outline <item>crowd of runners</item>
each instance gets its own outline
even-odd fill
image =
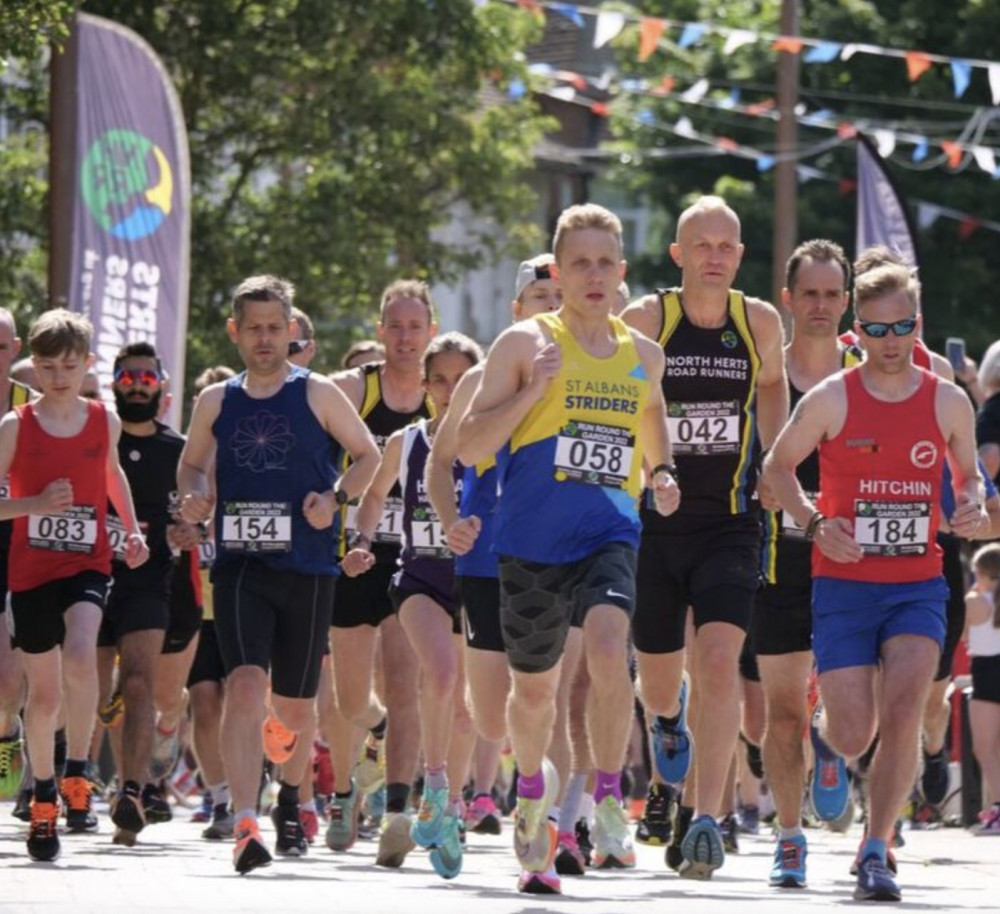
[[[9,409],[0,423],[0,529],[9,637],[0,638],[0,785],[28,826],[27,853],[38,862],[58,857],[61,831],[101,831],[94,800],[107,781],[111,841],[127,847],[175,812],[171,792],[181,770],[197,772],[205,841],[232,841],[234,869],[241,875],[324,842],[332,862],[361,839],[374,841],[373,865],[397,869],[419,846],[440,878],[457,878],[478,834],[511,831],[522,893],[560,894],[563,877],[636,866],[634,840],[663,847],[666,866],[683,878],[709,880],[744,834],[760,831],[762,793],[773,807],[774,865],[760,877],[785,890],[807,885],[807,821],[845,831],[857,819],[865,827],[853,868],[856,900],[900,901],[892,846],[911,797],[938,816],[949,792],[947,733],[952,660],[963,634],[972,658],[971,725],[988,792],[976,834],[1000,834],[1000,545],[977,543],[1000,538],[1000,348],[955,369],[921,343],[920,281],[889,249],[867,249],[852,266],[836,243],[810,239],[789,257],[780,309],[733,289],[743,252],[738,215],[718,197],[703,197],[680,215],[671,252],[681,284],[628,302],[620,220],[600,205],[571,206],[559,217],[551,252],[519,265],[509,327],[484,351],[460,332],[439,333],[427,285],[406,279],[390,284],[378,305],[378,340],[354,346],[332,377],[308,369],[321,343],[287,280],[263,274],[236,286],[226,327],[242,366],[209,368],[200,376],[186,438],[163,422],[171,396],[166,368],[148,341],[125,344],[114,361],[113,410],[88,382],[92,329],[84,317],[55,308],[30,325],[25,361],[12,315],[0,310],[0,392]],[[634,771],[649,784],[637,825],[629,817]],[[269,813],[277,836],[269,847],[257,822]]]

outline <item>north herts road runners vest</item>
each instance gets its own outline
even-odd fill
[[[9,562],[9,590],[20,592],[87,571],[111,574],[111,549],[106,530],[107,495],[108,423],[105,407],[99,401],[87,400],[87,421],[79,434],[68,438],[49,435],[38,422],[33,404],[29,403],[16,408],[19,421],[17,444],[9,475],[12,499],[38,495],[54,479],[69,478],[73,491],[74,506],[60,514],[36,514],[15,518]]]
[[[396,412],[384,402],[381,385],[381,362],[362,366],[364,374],[364,395],[359,414],[374,438],[380,452],[384,452],[386,443],[392,434],[422,418],[433,418],[433,412],[429,396],[414,412]],[[402,511],[402,494],[398,484],[393,486],[386,500],[384,510],[373,538],[371,550],[378,564],[397,563],[401,539]],[[340,556],[345,555],[347,539],[356,531],[357,504],[344,506],[342,512],[339,551]],[[343,453],[339,462],[342,474],[350,465],[349,454]]]
[[[244,557],[259,559],[276,569],[326,575],[340,574],[336,559],[336,540],[330,529],[316,530],[306,521],[301,506],[309,491],[323,493],[331,489],[337,477],[334,461],[334,441],[320,423],[307,402],[308,370],[292,367],[283,385],[273,396],[261,399],[250,397],[243,388],[245,372],[226,382],[220,413],[212,428],[217,442],[215,534],[216,553],[215,568]]]
[[[864,547],[865,557],[858,563],[837,563],[823,556],[815,544],[813,550],[813,575],[876,583],[908,583],[932,579],[942,574],[942,552],[936,541],[940,515],[942,469],[947,447],[936,418],[935,403],[938,380],[932,373],[921,370],[921,384],[913,395],[903,402],[886,402],[875,398],[864,388],[860,368],[849,369],[843,375],[847,398],[847,418],[838,436],[819,445],[821,491],[816,506],[825,517],[844,517],[853,521],[855,540]]]
[[[763,516],[764,537],[762,545],[762,567],[768,583],[780,583],[784,585],[808,585],[811,581],[811,544],[805,540],[805,531],[796,525],[791,515],[782,511],[764,511]],[[819,451],[812,451],[796,470],[796,476],[808,498],[814,501],[820,489]],[[864,354],[849,346],[841,351],[841,368],[852,367],[860,363]],[[794,386],[789,376],[790,416],[806,393]]]
[[[403,496],[403,535],[400,564],[404,571],[435,587],[440,593],[451,594],[454,588],[454,556],[447,547],[442,526],[427,495],[424,479],[426,463],[432,445],[427,434],[427,420],[423,419],[404,430],[400,463],[399,483]],[[456,498],[462,483],[461,466],[456,463],[453,470]]]
[[[659,291],[663,312],[662,328],[658,340],[666,355],[663,389],[671,443],[682,495],[680,509],[669,517],[661,517],[652,507],[647,494],[642,517],[644,532],[683,533],[686,515],[735,515],[756,511],[755,493],[759,456],[756,409],[756,382],[761,362],[750,328],[743,293],[730,291],[726,322],[719,328],[704,328],[693,325],[684,312],[678,289]]]
[[[608,317],[618,350],[608,358],[595,358],[582,348],[557,312],[534,316],[562,351],[562,369],[497,456],[500,491],[495,532],[495,553],[547,564],[579,561],[608,543],[621,542],[637,548],[639,535],[638,501],[642,452],[639,430],[650,383],[628,327],[616,317]]]
[[[464,470],[459,511],[460,517],[465,518],[475,515],[481,519],[481,529],[472,549],[464,555],[455,558],[456,575],[464,576],[497,578],[498,574],[498,558],[493,551],[495,519],[497,500],[497,470],[495,458],[489,459]]]

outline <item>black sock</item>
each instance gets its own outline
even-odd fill
[[[369,732],[376,738],[380,740],[384,738],[387,726],[387,717],[383,717],[381,721],[374,727],[370,728]]]
[[[86,760],[66,759],[64,777],[84,777],[86,774]]]
[[[299,803],[299,785],[290,785],[281,780],[277,801],[279,806],[297,806]]]
[[[405,811],[409,797],[410,791],[410,785],[401,782],[387,783],[386,792],[386,812],[397,813]]]
[[[138,782],[133,780],[128,780],[123,783],[122,791],[133,796],[137,796],[140,794],[141,788]]]
[[[56,730],[54,737],[54,763],[57,774],[62,770],[67,758],[67,746],[65,728],[60,728]]]
[[[674,729],[680,724],[680,712],[676,716],[670,717],[658,715],[657,718],[663,728],[669,728]]]
[[[56,786],[55,777],[46,779],[35,779],[34,784],[34,797],[37,802],[53,802],[57,800],[58,796]]]

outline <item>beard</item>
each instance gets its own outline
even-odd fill
[[[158,413],[161,394],[159,391],[147,400],[129,399],[115,389],[115,401],[118,414],[122,421],[132,423],[146,422],[155,419]]]

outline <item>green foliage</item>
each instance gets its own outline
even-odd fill
[[[489,86],[527,75],[518,51],[540,35],[539,23],[522,11],[495,4],[478,9],[467,0],[150,0],[85,0],[83,10],[133,27],[161,56],[177,88],[189,132],[193,196],[189,377],[209,364],[232,361],[235,355],[222,330],[230,289],[246,275],[268,271],[291,279],[297,287],[297,302],[315,321],[321,343],[320,368],[330,367],[354,338],[370,335],[380,290],[399,274],[445,282],[497,252],[505,235],[518,240],[520,254],[539,241],[527,227],[525,171],[532,165],[532,150],[547,125],[530,100],[509,103]],[[488,230],[470,233],[461,246],[444,246],[437,234],[458,202]]]
[[[68,36],[68,22],[73,12],[74,4],[65,0],[11,0],[0,5],[0,73],[4,68],[9,57],[32,57],[50,41],[59,44]]]

